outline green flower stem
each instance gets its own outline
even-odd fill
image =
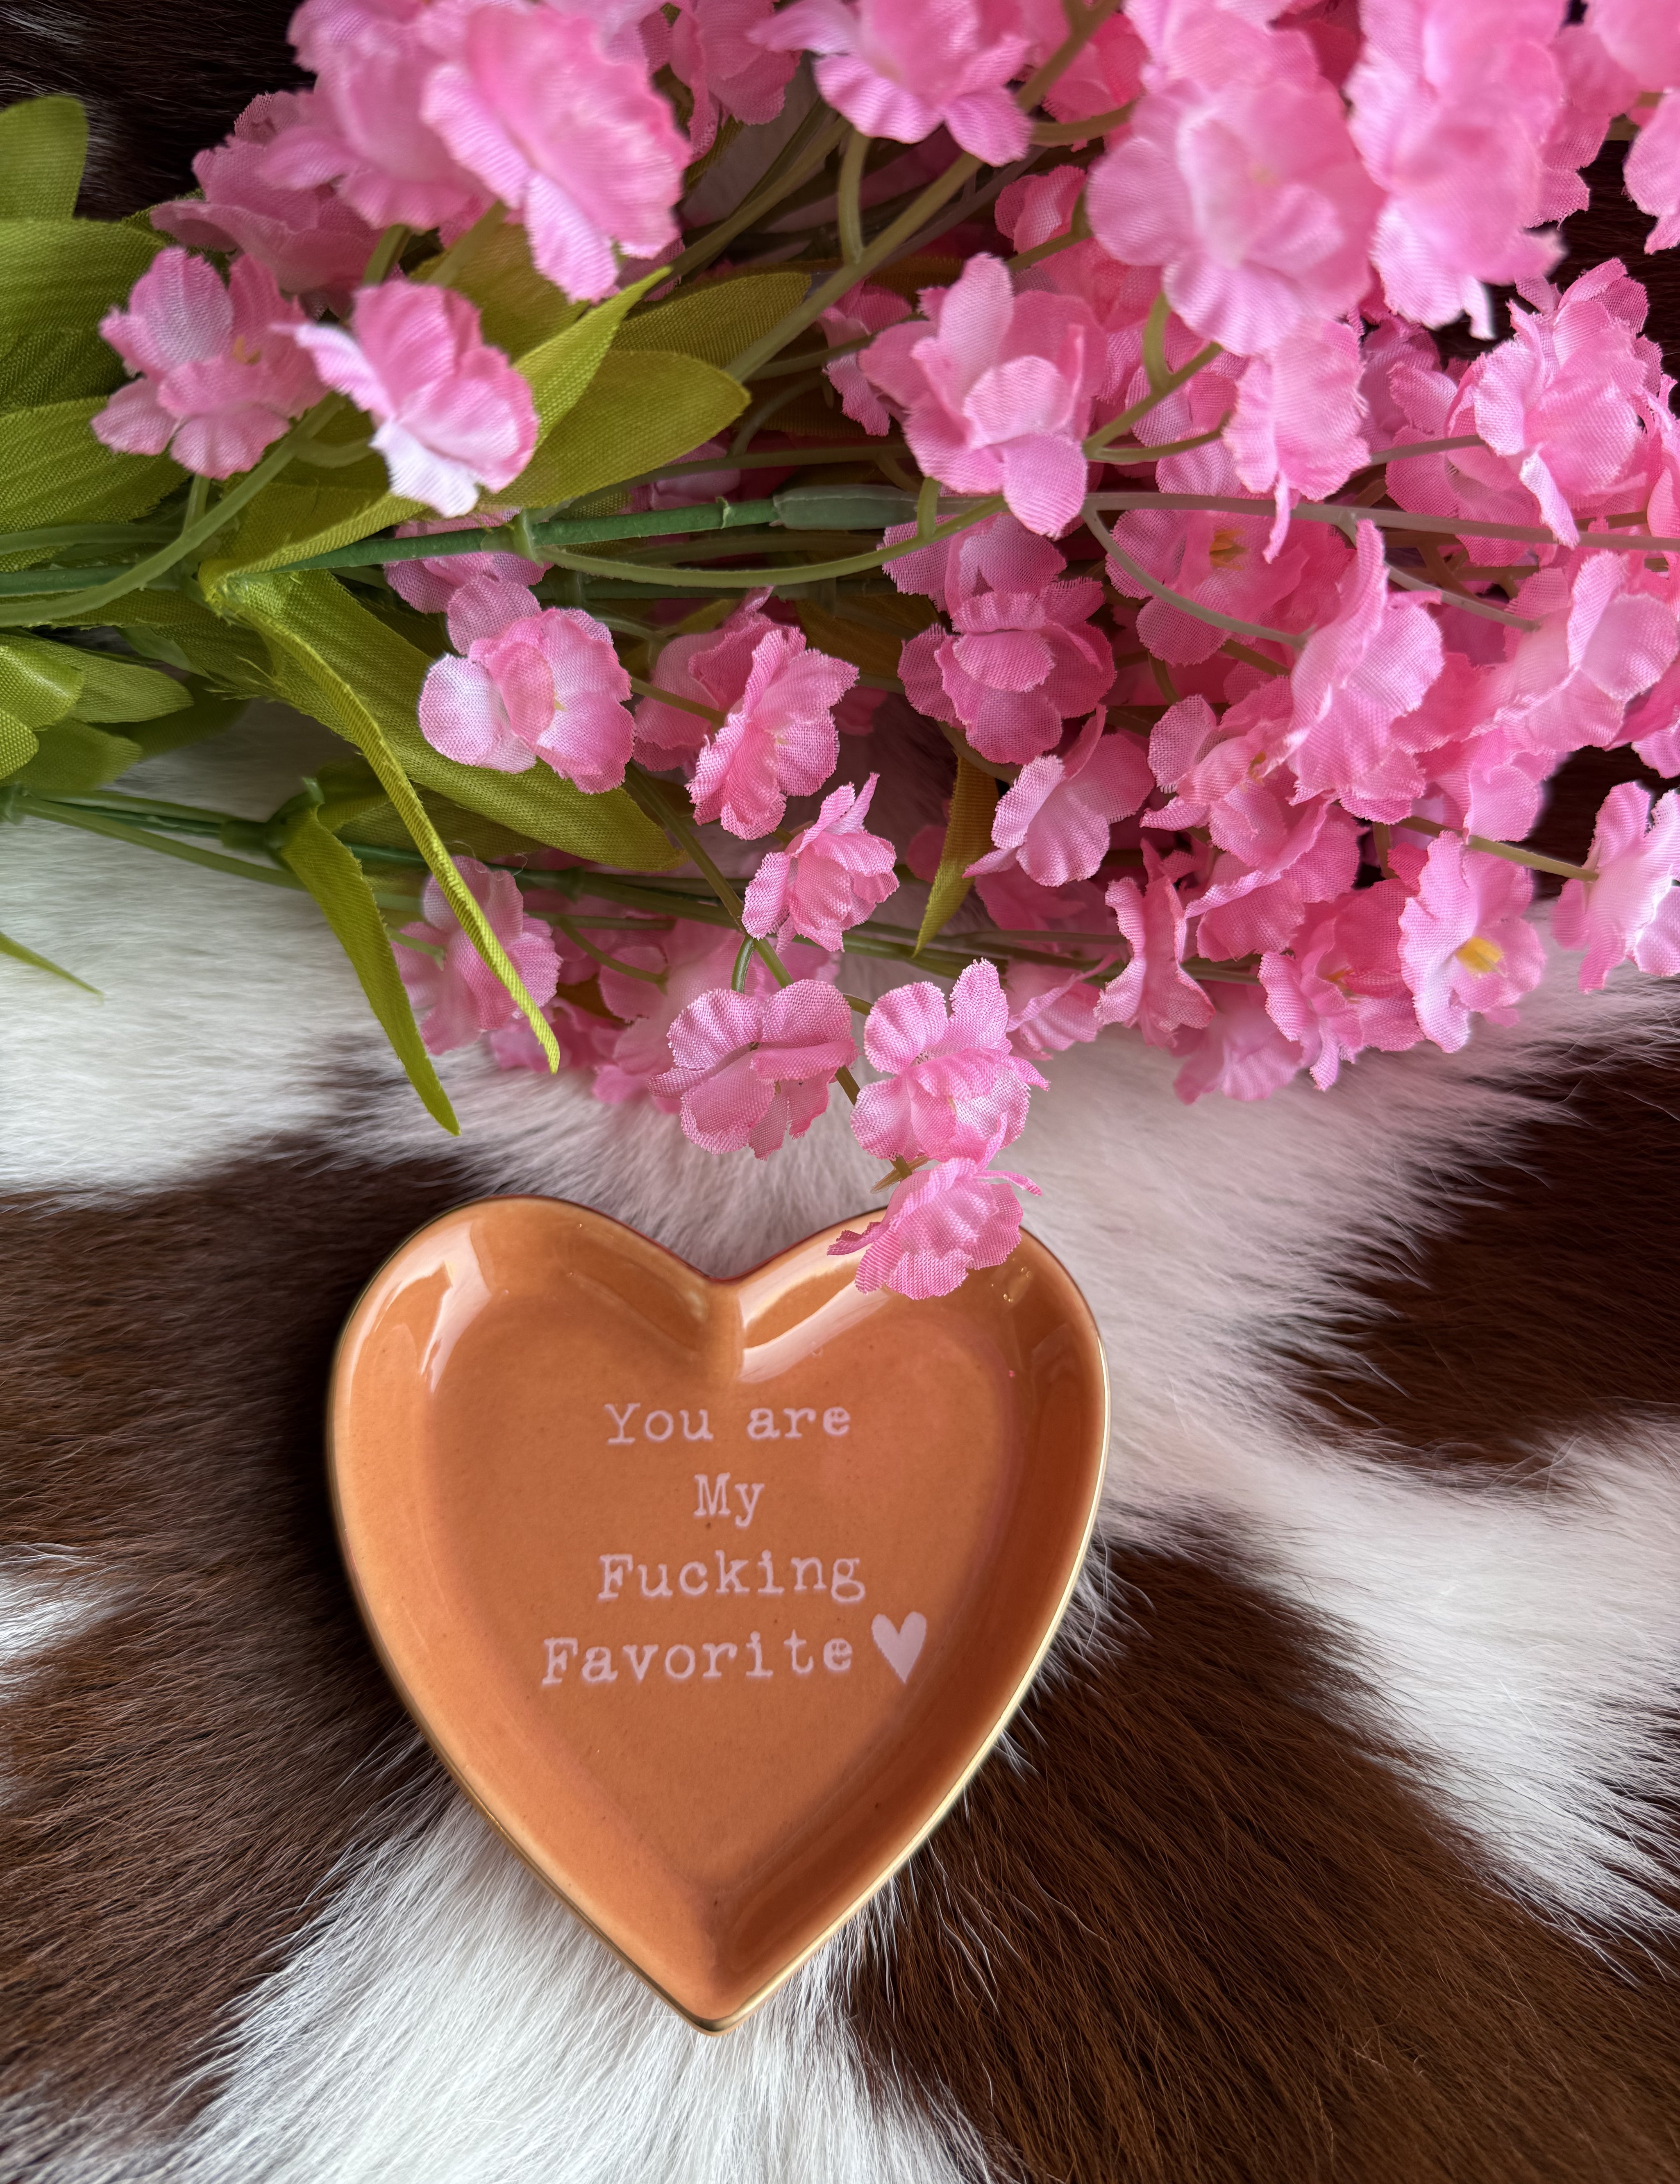
[[[387,278],[409,239],[411,230],[400,223],[386,227],[376,242],[364,271],[359,286],[368,287],[379,285]]]
[[[1449,591],[1452,604],[1460,610],[1531,633],[1542,627],[1538,621],[1515,614],[1455,587]],[[1420,577],[1389,564],[1388,569],[1388,580],[1402,588],[1438,593],[1447,588],[1431,577]]]
[[[294,456],[342,405],[342,398],[333,395],[322,403],[280,441],[265,460],[229,490],[215,505],[156,553],[89,593],[70,593],[61,599],[44,594],[10,606],[0,605],[0,627],[27,627],[56,619],[55,609],[84,616],[157,581],[202,548],[287,465]]]
[[[1109,555],[1134,580],[1155,596],[1194,618],[1232,634],[1276,642],[1299,651],[1306,643],[1304,636],[1249,622],[1204,606],[1160,582],[1122,549],[1098,515],[1092,510],[1087,514],[1084,521]]]
[[[749,380],[794,337],[866,275],[894,257],[981,168],[982,163],[972,154],[964,153],[920,193],[904,214],[832,276],[819,285],[803,302],[726,367],[737,380]]]
[[[798,352],[786,359],[765,365],[754,375],[754,384],[826,365],[843,357],[853,354],[869,346],[876,337],[871,332],[842,343]],[[0,538],[0,550],[4,550],[5,541]],[[913,320],[921,315],[910,314]]]
[[[1592,867],[1572,864],[1521,848],[1516,844],[1504,843],[1472,834],[1463,837],[1467,849],[1497,856],[1521,866],[1567,879],[1590,880],[1596,877]],[[1392,823],[1395,826],[1434,836],[1457,833],[1459,830],[1432,819],[1410,816]]]
[[[559,927],[572,942],[598,964],[641,981],[663,988],[664,974],[620,962],[596,946],[587,936],[577,922],[559,912],[547,913],[549,921]]]
[[[94,812],[34,797],[25,792],[17,794],[15,807],[24,814],[77,828],[159,853],[205,869],[243,878],[289,891],[307,894],[301,882],[279,866],[270,866],[194,847],[140,827]],[[414,912],[414,900],[375,894],[381,905]]]
[[[161,542],[175,535],[175,526],[159,524],[154,517],[141,523],[122,524],[94,522],[44,526],[0,533],[0,555],[8,555],[14,552],[83,545],[142,545]]]
[[[1384,465],[1392,460],[1453,451],[1459,448],[1485,444],[1478,434],[1462,435],[1379,449],[1369,455],[1362,469]]]
[[[1000,511],[1005,504],[1001,495],[982,500],[964,514],[937,526],[926,541],[915,538],[865,554],[789,571],[784,577],[778,571],[757,570],[714,571],[692,569],[678,565],[650,566],[635,572],[633,580],[655,585],[668,577],[686,588],[751,591],[769,583],[770,589],[820,582],[878,568],[904,554],[920,549],[924,544],[950,538]],[[556,550],[554,557],[559,565],[588,576],[623,579],[632,576],[629,565]]]
[[[865,246],[861,220],[860,193],[865,163],[872,139],[854,126],[847,142],[840,164],[837,199],[838,231],[841,256],[848,264],[862,259]]]
[[[1150,393],[1112,419],[1085,441],[1083,449],[1088,460],[1110,460],[1110,443],[1153,410],[1167,396],[1196,376],[1221,353],[1220,344],[1211,342],[1176,371],[1157,389],[1152,387]]]
[[[38,601],[49,596],[42,588],[47,583],[61,593],[75,588],[108,585],[127,576],[136,564],[129,563],[121,565],[58,567],[48,566],[0,572],[0,597],[24,595]],[[30,622],[49,619],[37,609],[25,619]],[[79,599],[75,604],[79,609],[85,602]],[[67,610],[70,602],[64,601]]]
[[[687,698],[642,678],[631,675],[629,678],[632,690],[640,695],[698,716],[715,727],[723,727],[726,717],[724,713],[699,701]]]
[[[774,525],[779,521],[773,499],[737,503],[720,500],[691,508],[550,521],[530,526],[530,538],[539,549],[552,544],[581,544]],[[510,525],[481,530],[409,538],[373,538],[288,565],[286,570],[331,569],[380,566],[403,560],[443,558],[464,553],[511,549]]]
[[[752,228],[765,214],[791,195],[823,164],[850,125],[841,114],[827,115],[819,103],[767,170],[759,186],[733,213],[706,231],[672,263],[669,276],[676,282],[686,279],[709,263],[739,235]]]

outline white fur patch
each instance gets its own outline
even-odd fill
[[[1556,1452],[1572,1490],[1553,1496],[1376,1466],[1283,1416],[1261,1339],[1268,1325],[1334,1306],[1339,1268],[1369,1245],[1415,1235],[1450,1203],[1457,1162],[1488,1151],[1532,1114],[1520,1084],[1584,1036],[1637,1041],[1656,1020],[1649,989],[1635,983],[1583,1000],[1561,975],[1527,1004],[1520,1031],[1482,1031],[1463,1055],[1366,1056],[1329,1096],[1301,1083],[1261,1106],[1173,1100],[1171,1061],[1121,1036],[1059,1058],[1013,1162],[1044,1186],[1027,1219],[1081,1282],[1104,1329],[1116,1417],[1105,1522],[1114,1536],[1154,1544],[1193,1516],[1255,1556],[1263,1580],[1330,1626],[1371,1685],[1377,1732],[1415,1752],[1423,1788],[1478,1844],[1490,1869],[1550,1914],[1636,1932],[1655,1921],[1652,1812],[1668,1774],[1659,1744],[1680,1658],[1680,1450],[1636,1441]],[[946,2184],[948,2158],[918,2124],[872,2107],[832,2024],[831,1951],[745,2028],[709,2042],[664,2009],[459,1802],[434,1832],[388,1849],[348,1880],[287,1964],[253,1996],[235,2046],[232,2077],[167,2170],[189,2184],[485,2184],[506,2178],[673,2184]],[[353,1148],[375,1158],[444,1145],[391,1064],[337,947],[308,901],[34,824],[0,834],[0,928],[105,987],[105,1005],[0,961],[0,1182],[123,1189],[161,1183],[344,1114],[347,1062],[375,1087]],[[548,1190],[624,1218],[717,1275],[737,1271],[871,1201],[876,1173],[837,1112],[769,1163],[698,1153],[667,1116],[595,1103],[580,1080],[504,1072],[468,1054],[444,1069],[463,1122],[465,1189]],[[322,753],[314,731],[259,710],[223,743],[147,767],[124,786],[265,813]]]
[[[312,1938],[262,1991],[241,2031],[232,2076],[171,2164],[178,2184],[500,2184],[515,2178],[564,2184],[958,2184],[948,2155],[926,2126],[872,2103],[837,2024],[824,1958],[815,1961],[745,2025],[719,2039],[698,2034],[677,2018],[562,1907],[462,1800],[420,1844],[380,1857],[344,1889]]]

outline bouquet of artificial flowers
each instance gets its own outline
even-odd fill
[[[1265,1097],[1305,1070],[1322,1089],[1365,1047],[1461,1046],[1479,1013],[1505,1022],[1542,973],[1533,868],[1566,880],[1552,928],[1592,989],[1619,964],[1680,971],[1680,803],[1626,782],[1610,791],[1583,866],[1525,850],[1551,775],[1576,750],[1628,744],[1660,777],[1680,774],[1680,436],[1639,284],[1614,259],[1558,284],[1557,221],[1588,203],[1580,170],[1614,136],[1654,250],[1680,242],[1680,15],[1671,1],[1454,0],[304,0],[291,33],[314,88],[260,98],[195,165],[198,192],[119,224],[75,218],[86,125],[73,100],[42,98],[0,112],[0,812],[92,831],[315,897],[421,1099],[453,1128],[434,1054],[484,1039],[503,1067],[587,1070],[603,1100],[652,1100],[704,1149],[770,1155],[841,1095],[891,1197],[859,1234],[859,1284],[936,1295],[1011,1250],[1028,1181],[1004,1165],[1048,1056],[1117,1026],[1180,1056],[1179,1094]],[[253,695],[279,696],[334,729],[347,749],[262,825],[111,787],[141,756],[220,731]],[[911,970],[873,1002],[847,988],[859,957]],[[1467,317],[1471,339],[1444,358],[1432,332]]]

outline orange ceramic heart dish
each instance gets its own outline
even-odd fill
[[[420,1230],[378,1273],[346,1325],[330,1394],[330,1462],[343,1550],[370,1630],[407,1704],[463,1787],[536,1870],[691,2022],[717,2031],[744,2017],[888,1876],[938,1820],[1004,1724],[1045,1651],[1075,1581],[1093,1518],[1107,1436],[1107,1381],[1096,1328],[1065,1270],[1033,1240],[940,1301],[855,1291],[855,1259],[829,1257],[830,1230],[736,1281],[715,1282],[620,1223],[558,1200],[504,1197],[469,1206]]]

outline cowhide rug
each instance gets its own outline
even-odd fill
[[[470,1195],[534,1189],[598,1206],[722,1274],[866,1204],[872,1173],[837,1115],[766,1166],[695,1152],[668,1119],[466,1057],[448,1072],[466,1135],[444,1140],[394,1074],[346,964],[309,902],[35,824],[0,832],[0,926],[100,986],[104,1003],[0,960],[0,2184],[1664,2184],[1680,2178],[1680,1886],[1675,1694],[1680,1653],[1680,995],[1637,980],[1583,1000],[1561,964],[1512,1033],[1483,1028],[1463,1054],[1366,1055],[1328,1097],[1301,1083],[1260,1107],[1174,1101],[1167,1061],[1121,1038],[1057,1058],[1020,1156],[1046,1190],[1030,1221],[1083,1284],[1107,1340],[1116,1405],[1110,1480],[1087,1583],[1049,1669],[960,1807],[887,1894],[742,2030],[710,2041],[680,2022],[534,1880],[446,1781],[390,1694],[345,1589],[323,1485],[320,1403],[333,1336],[364,1279],[411,1228]],[[286,72],[284,0],[0,0],[0,99],[64,88],[91,103],[90,211],[119,215],[181,187],[187,157]],[[142,768],[124,786],[264,816],[324,750],[320,732],[260,708],[221,742]],[[1579,855],[1603,777],[1556,804],[1547,845]],[[1642,263],[1672,337],[1675,255]]]
[[[0,2176],[41,2184],[1405,2184],[1680,2178],[1679,1856],[1672,1825],[1680,1580],[1680,1045],[1673,989],[1637,979],[1583,1000],[1561,963],[1515,1032],[1483,1030],[1461,1055],[1366,1056],[1329,1096],[1302,1082],[1261,1106],[1173,1100],[1170,1061],[1120,1037],[1058,1058],[1021,1155],[1046,1190],[1030,1217],[1086,1289],[1109,1346],[1116,1420],[1102,1530],[1077,1609],[1005,1744],[895,1886],[745,2027],[715,2041],[689,2031],[542,1889],[446,1781],[390,1694],[345,1589],[323,1486],[320,1407],[330,1346],[359,1284],[402,1235],[449,1203],[492,1190],[545,1190],[598,1206],[722,1274],[865,1205],[871,1173],[838,1116],[766,1165],[698,1153],[665,1116],[595,1104],[581,1086],[459,1059],[448,1075],[466,1133],[446,1141],[393,1073],[348,969],[309,901],[35,823],[0,835],[0,924],[102,987],[105,1001],[0,962],[0,2036],[5,2042]],[[137,771],[134,788],[262,815],[321,754],[322,731],[259,707],[228,738]]]

